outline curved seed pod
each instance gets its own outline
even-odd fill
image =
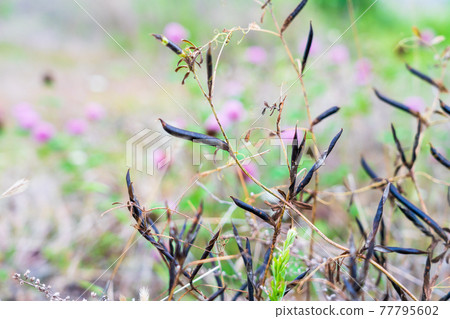
[[[303,278],[308,274],[310,270],[308,268],[307,270],[303,272],[299,275],[292,281],[286,285],[286,289],[284,293],[284,296],[298,285]]]
[[[225,142],[217,138],[203,134],[189,131],[177,128],[168,124],[161,119],[160,120],[164,130],[171,135],[180,138],[192,141],[192,142],[205,144],[216,147],[225,151],[229,151],[229,145]]]
[[[168,39],[163,35],[157,34],[151,34],[164,45],[166,46],[175,53],[181,57],[186,57],[186,55],[182,49],[177,45]]]
[[[227,287],[226,286],[225,284],[223,287],[218,290],[206,300],[208,301],[212,301],[216,299],[219,295],[223,295],[224,292]]]
[[[374,180],[377,181],[381,181],[381,177],[380,179],[373,170],[368,164],[362,156],[361,157],[361,164],[364,170],[368,175],[370,177]]]
[[[254,301],[254,292],[255,288],[253,270],[253,266],[251,250],[250,242],[248,238],[246,238],[246,246],[247,262],[246,268],[247,270],[248,292],[249,292],[249,301]]]
[[[447,168],[450,169],[450,161],[447,159],[434,148],[430,142],[430,151],[432,155],[436,160]]]
[[[420,250],[412,248],[404,248],[398,247],[386,246],[377,245],[374,249],[379,252],[384,253],[395,253],[408,255],[415,254],[413,255],[418,255],[427,254],[427,252],[425,251]]]
[[[412,168],[417,158],[417,154],[418,150],[417,150],[419,143],[421,131],[421,125],[422,123],[420,119],[418,121],[418,125],[416,133],[414,138],[414,142],[412,150],[411,162],[409,164],[409,168]]]
[[[341,135],[343,131],[343,129],[341,129],[337,135],[332,139],[328,148],[315,163],[308,172],[301,182],[300,182],[294,195],[294,197],[298,194],[308,185],[311,180],[314,173],[316,171],[324,164],[325,160],[331,152]]]
[[[302,152],[305,144],[307,131],[305,131],[302,141],[299,146],[298,144],[297,131],[297,127],[296,127],[294,136],[292,144],[291,165],[290,172],[290,185],[289,190],[290,198],[292,198],[294,194],[297,174],[298,168],[299,163],[302,156]]]
[[[439,299],[439,301],[446,301],[450,300],[450,290],[446,295]]]
[[[448,92],[444,85],[441,84],[434,80],[430,77],[415,69],[411,67],[407,64],[405,64],[407,69],[414,75],[433,86],[434,86],[439,89],[440,92]]]
[[[271,253],[270,246],[265,253],[263,262],[257,269],[255,273],[255,276],[259,279],[263,279],[259,277],[263,274],[263,273],[266,267],[270,257],[270,251]],[[232,301],[236,301],[238,298],[238,297],[242,295],[242,291],[246,289],[248,284],[246,281],[239,289],[241,291],[235,292],[237,293],[233,296]]]
[[[340,110],[340,107],[336,106],[333,106],[325,111],[315,118],[311,124],[312,126],[316,125],[323,120],[328,117],[336,113]]]
[[[358,293],[354,288],[352,284],[345,278],[342,280],[344,281],[344,285],[347,290],[349,293],[351,297],[352,301],[357,301],[358,299]]]
[[[374,90],[374,91],[377,97],[384,102],[394,107],[404,111],[416,117],[420,117],[420,116],[419,112],[413,110],[409,107],[403,104],[388,98],[380,93],[375,89]]]
[[[189,251],[193,244],[197,236],[200,229],[200,222],[201,216],[203,212],[203,202],[201,202],[197,213],[186,236],[186,240],[183,246],[183,252],[184,256],[188,255]]]
[[[350,262],[350,275],[352,283],[353,288],[356,292],[357,286],[357,273],[356,254],[356,248],[354,244],[354,241],[353,234],[350,234],[349,242]]]
[[[375,240],[383,214],[383,208],[389,194],[389,186],[392,184],[388,184],[385,189],[381,198],[374,218],[372,230],[368,236],[366,241],[367,253],[365,259],[361,276],[359,280],[359,284],[361,287],[364,285],[368,272],[369,265],[370,263],[370,259],[373,257],[375,244]]]
[[[440,101],[440,105],[443,110],[443,111],[449,115],[450,115],[450,106],[446,105],[442,100],[438,100]]]
[[[393,136],[397,149],[400,154],[401,159],[404,166],[409,167],[409,165],[407,161],[402,147],[400,141],[399,141],[394,127],[392,123],[391,126],[391,128]]]
[[[434,236],[433,235],[422,223],[415,214],[413,214],[410,210],[399,205],[398,206],[398,207],[403,214],[419,229],[422,233],[431,238],[434,240]]]
[[[218,231],[212,238],[208,243],[200,259],[198,260],[202,260],[206,259],[211,252],[214,245],[218,239],[221,231],[221,229],[218,230]],[[192,285],[192,282],[196,275],[203,265],[203,263],[199,263],[196,267],[192,272],[190,276],[190,282]]]
[[[213,66],[211,50],[211,44],[209,44],[209,45],[206,58],[207,70],[207,77],[208,89],[209,97],[211,100],[212,95],[213,79]]]
[[[310,22],[310,27],[307,41],[304,53],[301,64],[301,74],[304,71],[307,61],[311,47],[314,33],[313,30],[312,26],[312,22]]]
[[[266,213],[265,212],[250,205],[232,196],[230,196],[231,198],[237,206],[251,213],[260,218],[269,224],[275,227],[275,223],[271,217]]]
[[[308,0],[302,0],[300,3],[291,13],[285,20],[280,31],[280,33],[283,33],[303,8],[306,4]]]
[[[396,187],[392,184],[390,184],[390,193],[401,203],[405,206],[413,213],[421,219],[429,226],[446,242],[448,242],[448,239],[446,234],[444,230],[429,216],[423,212],[404,197],[402,196]]]
[[[129,207],[128,208],[130,212],[131,212],[133,217],[142,229],[147,229],[148,225],[148,221],[150,221],[151,225],[150,226],[152,227],[156,234],[159,234],[159,231],[156,226],[154,221],[152,221],[149,215],[144,216],[144,214],[140,208],[140,204],[134,193],[134,189],[131,180],[130,174],[130,170],[128,170],[126,176],[126,180],[129,196],[130,203],[133,204]]]
[[[236,243],[241,254],[245,265],[246,266],[247,276],[248,299],[250,301],[254,301],[254,284],[252,266],[252,261],[251,252],[250,250],[248,238],[247,237],[246,246],[247,251],[245,252],[242,245],[242,241],[234,224],[232,223],[233,232],[235,237]]]
[[[221,271],[222,270],[218,269],[214,271],[214,275],[216,282],[219,288],[224,286],[224,282],[222,280],[221,275]],[[212,268],[214,268],[216,267],[216,263],[215,261],[211,261]],[[223,290],[221,294],[220,292],[221,299],[223,301],[224,301],[224,297]],[[210,253],[210,257],[212,258],[214,257],[212,253]],[[220,289],[218,290],[220,291]]]

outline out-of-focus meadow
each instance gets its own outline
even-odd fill
[[[182,86],[183,73],[174,73],[179,58],[152,37],[152,33],[163,33],[171,39],[186,38],[197,45],[203,45],[224,29],[255,23],[266,29],[276,30],[268,11],[261,22],[261,4],[250,0],[190,1],[141,0],[119,1],[87,1],[1,0],[0,5],[0,194],[22,178],[30,180],[23,192],[0,199],[0,300],[40,300],[46,297],[37,291],[20,286],[10,278],[12,273],[30,269],[31,273],[60,292],[76,299],[88,288],[100,294],[134,230],[133,221],[125,206],[102,215],[114,202],[127,203],[126,180],[126,141],[145,128],[163,133],[158,118],[193,131],[219,133],[207,102],[191,76]],[[295,58],[302,58],[311,20],[314,27],[314,38],[304,78],[313,117],[334,105],[341,106],[341,111],[314,128],[318,147],[323,149],[340,128],[344,128],[343,136],[320,172],[320,189],[325,203],[318,206],[316,225],[333,240],[346,244],[351,229],[357,233],[352,214],[358,214],[366,228],[370,228],[380,195],[376,190],[359,193],[354,199],[356,205],[348,212],[349,196],[330,196],[328,192],[345,192],[344,183],[354,189],[370,183],[359,164],[361,153],[376,168],[380,176],[393,176],[392,160],[397,155],[389,124],[393,122],[404,145],[412,145],[417,123],[413,118],[379,101],[373,93],[372,86],[420,112],[432,106],[436,92],[427,84],[412,76],[405,67],[405,62],[435,77],[440,76],[434,56],[449,44],[448,1],[378,1],[369,9],[373,1],[353,1],[353,19],[349,12],[348,1],[316,0],[309,3],[285,33],[286,41]],[[264,32],[235,32],[222,54],[215,81],[214,97],[216,106],[229,136],[240,139],[251,126],[275,129],[277,114],[260,116],[266,100],[271,105],[296,81],[296,75],[278,38]],[[131,168],[135,190],[145,208],[180,205],[178,210],[192,217],[202,198],[205,205],[204,225],[211,229],[230,209],[230,195],[245,197],[236,169],[232,167],[196,180],[197,174],[226,163],[222,161],[192,165],[192,146],[185,141],[172,140],[170,162],[152,175]],[[152,246],[137,236],[136,241],[127,252],[114,279],[114,296],[138,297],[140,287],[150,287],[150,299],[155,299],[167,288],[167,270]],[[415,170],[448,182],[448,171],[430,156],[428,144],[430,140],[446,157],[450,156],[449,121],[428,128],[423,138]],[[448,228],[447,187],[418,174],[417,179],[429,213]],[[413,291],[420,291],[425,256],[392,256],[391,271]],[[299,81],[287,91],[281,129],[305,126],[308,120]],[[270,153],[263,157],[270,166],[248,164],[248,169],[268,187],[286,184],[289,174],[279,155]],[[427,248],[413,227],[403,227],[407,222],[391,209],[387,216],[390,240],[404,247]],[[299,2],[293,1],[274,1],[274,13],[280,24]],[[417,27],[425,41],[442,41],[431,48],[415,39],[412,27]],[[259,194],[262,189],[246,179],[247,193]],[[245,220],[244,211],[231,209],[233,221]],[[419,202],[413,186],[405,184],[412,202]],[[301,167],[309,168],[315,161],[307,155]],[[200,234],[200,243],[208,240],[209,233]],[[255,131],[255,138],[267,135],[265,131]],[[164,161],[164,153],[156,153],[157,161]],[[263,200],[256,198],[255,205],[264,206]],[[448,268],[439,279],[444,280],[449,274]],[[443,82],[450,86],[448,71]],[[212,52],[216,58],[221,45]],[[206,79],[203,66],[199,73]],[[448,94],[443,98],[450,104]],[[260,151],[270,148],[265,144]]]

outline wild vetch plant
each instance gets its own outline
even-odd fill
[[[146,210],[140,203],[137,186],[133,184],[130,172],[125,175],[129,199],[126,206],[135,222],[135,230],[155,248],[167,273],[167,289],[150,293],[160,300],[283,300],[290,299],[315,300],[448,300],[450,295],[441,287],[445,287],[444,268],[448,267],[449,229],[442,214],[427,208],[427,200],[418,182],[418,175],[449,188],[450,184],[416,169],[418,157],[433,157],[437,164],[449,169],[450,163],[441,150],[443,145],[422,146],[428,129],[450,119],[449,107],[440,95],[447,91],[442,78],[434,78],[406,63],[406,72],[435,88],[436,97],[429,109],[421,112],[391,98],[387,88],[374,89],[375,96],[384,103],[404,112],[406,121],[412,117],[417,123],[414,135],[408,142],[400,137],[396,129],[403,123],[392,123],[391,128],[397,154],[389,161],[391,176],[379,175],[382,165],[375,165],[361,155],[361,166],[372,180],[369,185],[356,189],[346,184],[347,192],[330,192],[320,188],[319,170],[341,144],[352,139],[342,128],[328,137],[328,145],[318,144],[315,132],[316,127],[340,111],[341,107],[332,105],[323,113],[316,114],[309,101],[304,76],[307,70],[309,53],[314,39],[313,23],[310,24],[302,59],[295,59],[283,34],[296,31],[291,25],[308,3],[304,0],[279,25],[270,0],[262,4],[263,17],[270,16],[274,23],[275,30],[264,29],[254,23],[246,28],[237,27],[220,32],[208,43],[198,46],[187,40],[180,46],[161,34],[153,34],[154,38],[179,57],[175,72],[185,72],[181,82],[194,81],[203,95],[219,128],[221,136],[183,129],[171,124],[169,119],[160,119],[162,129],[173,137],[204,145],[229,157],[228,163],[213,170],[198,173],[199,179],[235,166],[244,195],[240,195],[237,188],[231,195],[230,209],[239,208],[246,212],[246,219],[228,223],[216,211],[206,212],[202,201],[190,204],[197,212],[192,216],[176,207],[154,207]],[[261,116],[276,116],[275,126],[271,128],[251,128],[243,133],[245,143],[250,143],[256,129],[268,134],[268,138],[280,139],[288,177],[283,185],[265,185],[242,164],[250,158],[244,155],[245,145],[233,145],[216,109],[215,84],[221,58],[233,34],[246,34],[250,32],[259,32],[276,38],[283,48],[297,78],[294,85],[299,87],[304,100],[307,122],[302,125],[297,122],[289,148],[282,137],[283,110],[292,107],[283,95],[274,103],[266,102]],[[317,222],[319,204],[328,205],[333,214],[331,200],[335,198],[349,198],[349,212],[353,209],[358,196],[366,191],[380,192],[378,206],[370,209],[368,229],[358,209],[347,236],[349,244],[339,242],[329,233],[333,225],[324,230]],[[400,220],[396,227],[423,235],[423,245],[419,247],[402,247],[394,233],[393,215]],[[391,255],[406,255],[405,260],[424,270],[419,289],[405,278],[397,262],[403,260]],[[450,56],[448,47],[438,58],[437,63],[443,75]],[[249,193],[244,182],[245,176],[260,188],[260,194]],[[205,216],[219,217],[220,221],[214,229],[204,222]],[[302,158],[307,156],[313,159],[313,165],[303,165]],[[117,272],[120,262],[115,267],[105,292]],[[256,204],[258,198],[266,199],[264,208]],[[202,244],[202,235],[208,236],[207,242]],[[181,227],[177,216],[182,216],[184,220]],[[416,32],[416,40],[420,41],[420,33]],[[293,90],[288,90],[289,94],[299,94]],[[252,157],[263,156],[260,152]]]
[[[280,252],[278,257],[274,257],[271,265],[271,269],[273,277],[271,284],[271,290],[269,294],[270,300],[274,301],[278,301],[282,300],[286,290],[286,283],[287,265],[289,261],[290,257],[290,249],[293,244],[295,239],[296,233],[295,229],[290,229],[288,232],[281,251]]]

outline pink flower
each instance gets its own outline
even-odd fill
[[[259,170],[257,165],[253,162],[249,162],[248,164],[241,165],[247,170],[247,172],[251,174],[254,178],[259,179]],[[251,180],[248,176],[243,173],[242,172],[245,181],[249,182]]]
[[[164,29],[163,34],[171,41],[178,44],[179,43],[184,39],[188,38],[188,33],[186,29],[181,25],[179,23],[173,22],[168,24],[167,24]]]
[[[21,103],[17,105],[16,105],[13,110],[13,114],[16,119],[17,120],[20,127],[27,130],[30,130],[36,126],[40,120],[38,113],[34,111],[31,105],[27,103]]]
[[[50,140],[54,136],[55,132],[55,130],[52,124],[45,122],[39,122],[33,129],[33,135],[36,141],[40,143],[45,143]]]
[[[158,170],[162,170],[165,167],[169,165],[170,165],[171,159],[172,158],[168,157],[165,151],[161,149],[156,149],[153,154],[153,164]]]
[[[340,44],[334,46],[330,49],[329,54],[331,61],[335,64],[342,64],[348,62],[350,56],[348,48],[344,45]]]
[[[206,130],[208,134],[213,135],[214,135],[220,132],[220,128],[213,114],[211,114],[208,118],[205,123]],[[230,121],[228,117],[224,114],[220,112],[217,114],[221,124],[224,129],[228,127],[230,125]]]
[[[435,33],[430,29],[426,29],[420,32],[421,39],[420,37],[421,41],[422,39],[423,44],[429,45],[435,37]]]
[[[419,112],[423,111],[425,108],[425,102],[421,97],[417,96],[410,96],[405,99],[404,104],[411,108],[413,110]]]
[[[70,119],[66,124],[66,129],[69,134],[74,135],[81,135],[85,132],[87,128],[87,124],[85,120],[81,119]]]
[[[248,61],[249,62],[256,65],[260,65],[264,64],[267,58],[267,54],[265,49],[263,47],[257,46],[250,46],[246,51],[246,57]]]
[[[225,103],[223,107],[224,109],[223,113],[231,122],[235,122],[238,121],[244,116],[245,110],[242,103],[238,100],[230,100]]]
[[[366,85],[370,82],[372,75],[372,65],[369,59],[364,58],[359,60],[356,63],[356,83],[359,85]]]
[[[102,119],[105,115],[105,110],[103,106],[97,103],[91,102],[93,103],[89,103],[86,107],[85,113],[87,118],[92,121],[96,121]]]

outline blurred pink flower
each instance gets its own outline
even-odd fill
[[[232,80],[233,81],[228,81],[225,85],[225,93],[230,96],[237,96],[241,94],[243,92],[244,88],[242,84],[236,81]]]
[[[220,128],[213,114],[211,114],[208,118],[205,123],[207,133],[211,135],[212,135],[216,134],[220,132]],[[224,129],[228,127],[231,123],[229,118],[222,112],[220,112],[217,114],[221,124]]]
[[[411,108],[413,110],[419,112],[423,111],[425,108],[425,102],[421,97],[417,96],[410,96],[405,99],[404,104]]]
[[[286,143],[284,144],[291,143],[293,138],[295,134],[295,128],[287,128],[281,132],[281,137],[284,141],[282,142]],[[300,136],[302,133],[302,131],[298,130],[297,131],[297,136]]]
[[[169,165],[170,165],[171,159],[170,157],[167,157],[167,155],[165,151],[161,149],[156,149],[153,154],[153,164],[158,170],[162,170],[165,167]]]
[[[426,44],[431,44],[432,41],[435,37],[435,33],[430,29],[426,29],[420,32],[422,42]]]
[[[106,112],[105,111],[104,107],[100,104],[92,102],[93,103],[89,103],[86,107],[85,113],[87,118],[92,121],[96,121],[102,119],[105,115]]]
[[[186,29],[180,24],[175,22],[170,22],[172,23],[167,24],[164,29],[163,34],[171,41],[178,44],[179,43],[184,39],[188,38],[188,33]]]
[[[342,44],[339,44],[334,46],[330,49],[329,54],[331,61],[336,64],[342,64],[348,62],[349,60],[350,55],[347,46],[346,46]]]
[[[253,162],[250,162],[247,164],[242,165],[254,178],[259,179],[259,170],[257,165]],[[243,173],[244,180],[248,182],[252,180],[248,177],[248,176]]]
[[[13,108],[13,114],[16,119],[17,120],[20,127],[27,130],[31,130],[33,128],[39,123],[40,119],[40,118],[37,112],[33,109],[32,105],[31,105],[27,103],[20,103]]]
[[[74,135],[81,135],[86,131],[87,127],[87,123],[85,120],[81,119],[70,119],[66,124],[66,129],[69,134]]]
[[[52,124],[45,122],[39,122],[33,129],[33,135],[36,141],[40,142],[41,143],[45,143],[50,140],[54,136],[55,132],[55,130]]]
[[[356,83],[359,85],[366,85],[370,82],[372,75],[372,66],[371,61],[365,58],[362,58],[356,62]]]
[[[258,46],[252,46],[246,49],[246,57],[248,61],[249,62],[256,65],[260,65],[264,64],[267,58],[267,54],[266,50],[262,47]]]
[[[232,122],[238,121],[243,118],[244,114],[245,114],[245,110],[242,103],[238,100],[232,99],[234,100],[229,100],[224,104],[223,108],[223,112],[226,117]]]

